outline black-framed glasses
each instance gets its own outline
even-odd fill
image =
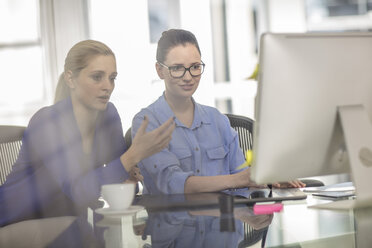
[[[202,61],[201,63],[194,64],[187,68],[182,65],[180,65],[168,66],[160,62],[158,62],[160,65],[168,69],[170,74],[173,78],[181,78],[185,75],[186,71],[190,71],[189,72],[192,77],[196,77],[201,75],[204,71],[205,65]]]

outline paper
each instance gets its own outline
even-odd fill
[[[305,188],[304,187],[303,192],[309,193],[313,193],[318,192],[316,193],[323,192],[351,192],[349,191],[355,192],[355,187],[354,187],[352,182],[346,182],[344,183],[334,184],[318,187],[311,187]]]
[[[315,192],[311,194],[314,196],[323,197],[335,199],[346,198],[348,197],[355,196],[355,191],[325,191],[321,192]]]
[[[327,203],[319,204],[308,206],[308,208],[322,209],[335,210],[348,210],[362,208],[368,207],[372,207],[372,199],[363,200],[353,199],[349,199],[347,200],[343,200],[335,201]]]

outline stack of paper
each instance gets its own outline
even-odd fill
[[[310,187],[303,189],[303,192],[310,193],[315,196],[329,197],[334,198],[343,198],[353,196],[355,195],[355,188],[352,182],[346,182],[344,183],[334,184],[318,187]]]

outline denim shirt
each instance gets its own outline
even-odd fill
[[[176,127],[173,133],[169,146],[160,152],[145,159],[139,163],[139,167],[144,178],[144,193],[158,194],[163,193],[167,194],[184,193],[185,182],[189,176],[206,176],[227,175],[239,172],[236,168],[244,162],[244,156],[242,151],[239,146],[239,142],[237,133],[230,125],[228,118],[222,114],[215,108],[199,104],[192,99],[194,103],[194,117],[193,122],[190,128],[187,127],[177,119],[175,119]],[[159,99],[149,106],[143,109],[134,117],[132,125],[132,138],[135,135],[144,118],[145,114],[149,119],[149,124],[146,131],[154,130],[171,117],[175,115],[166,101],[163,93]]]

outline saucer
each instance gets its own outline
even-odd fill
[[[132,215],[141,210],[145,208],[142,206],[136,205],[132,205],[126,209],[120,210],[113,210],[109,208],[99,208],[95,210],[96,213],[101,214],[105,216],[110,216],[119,217],[125,215]]]

